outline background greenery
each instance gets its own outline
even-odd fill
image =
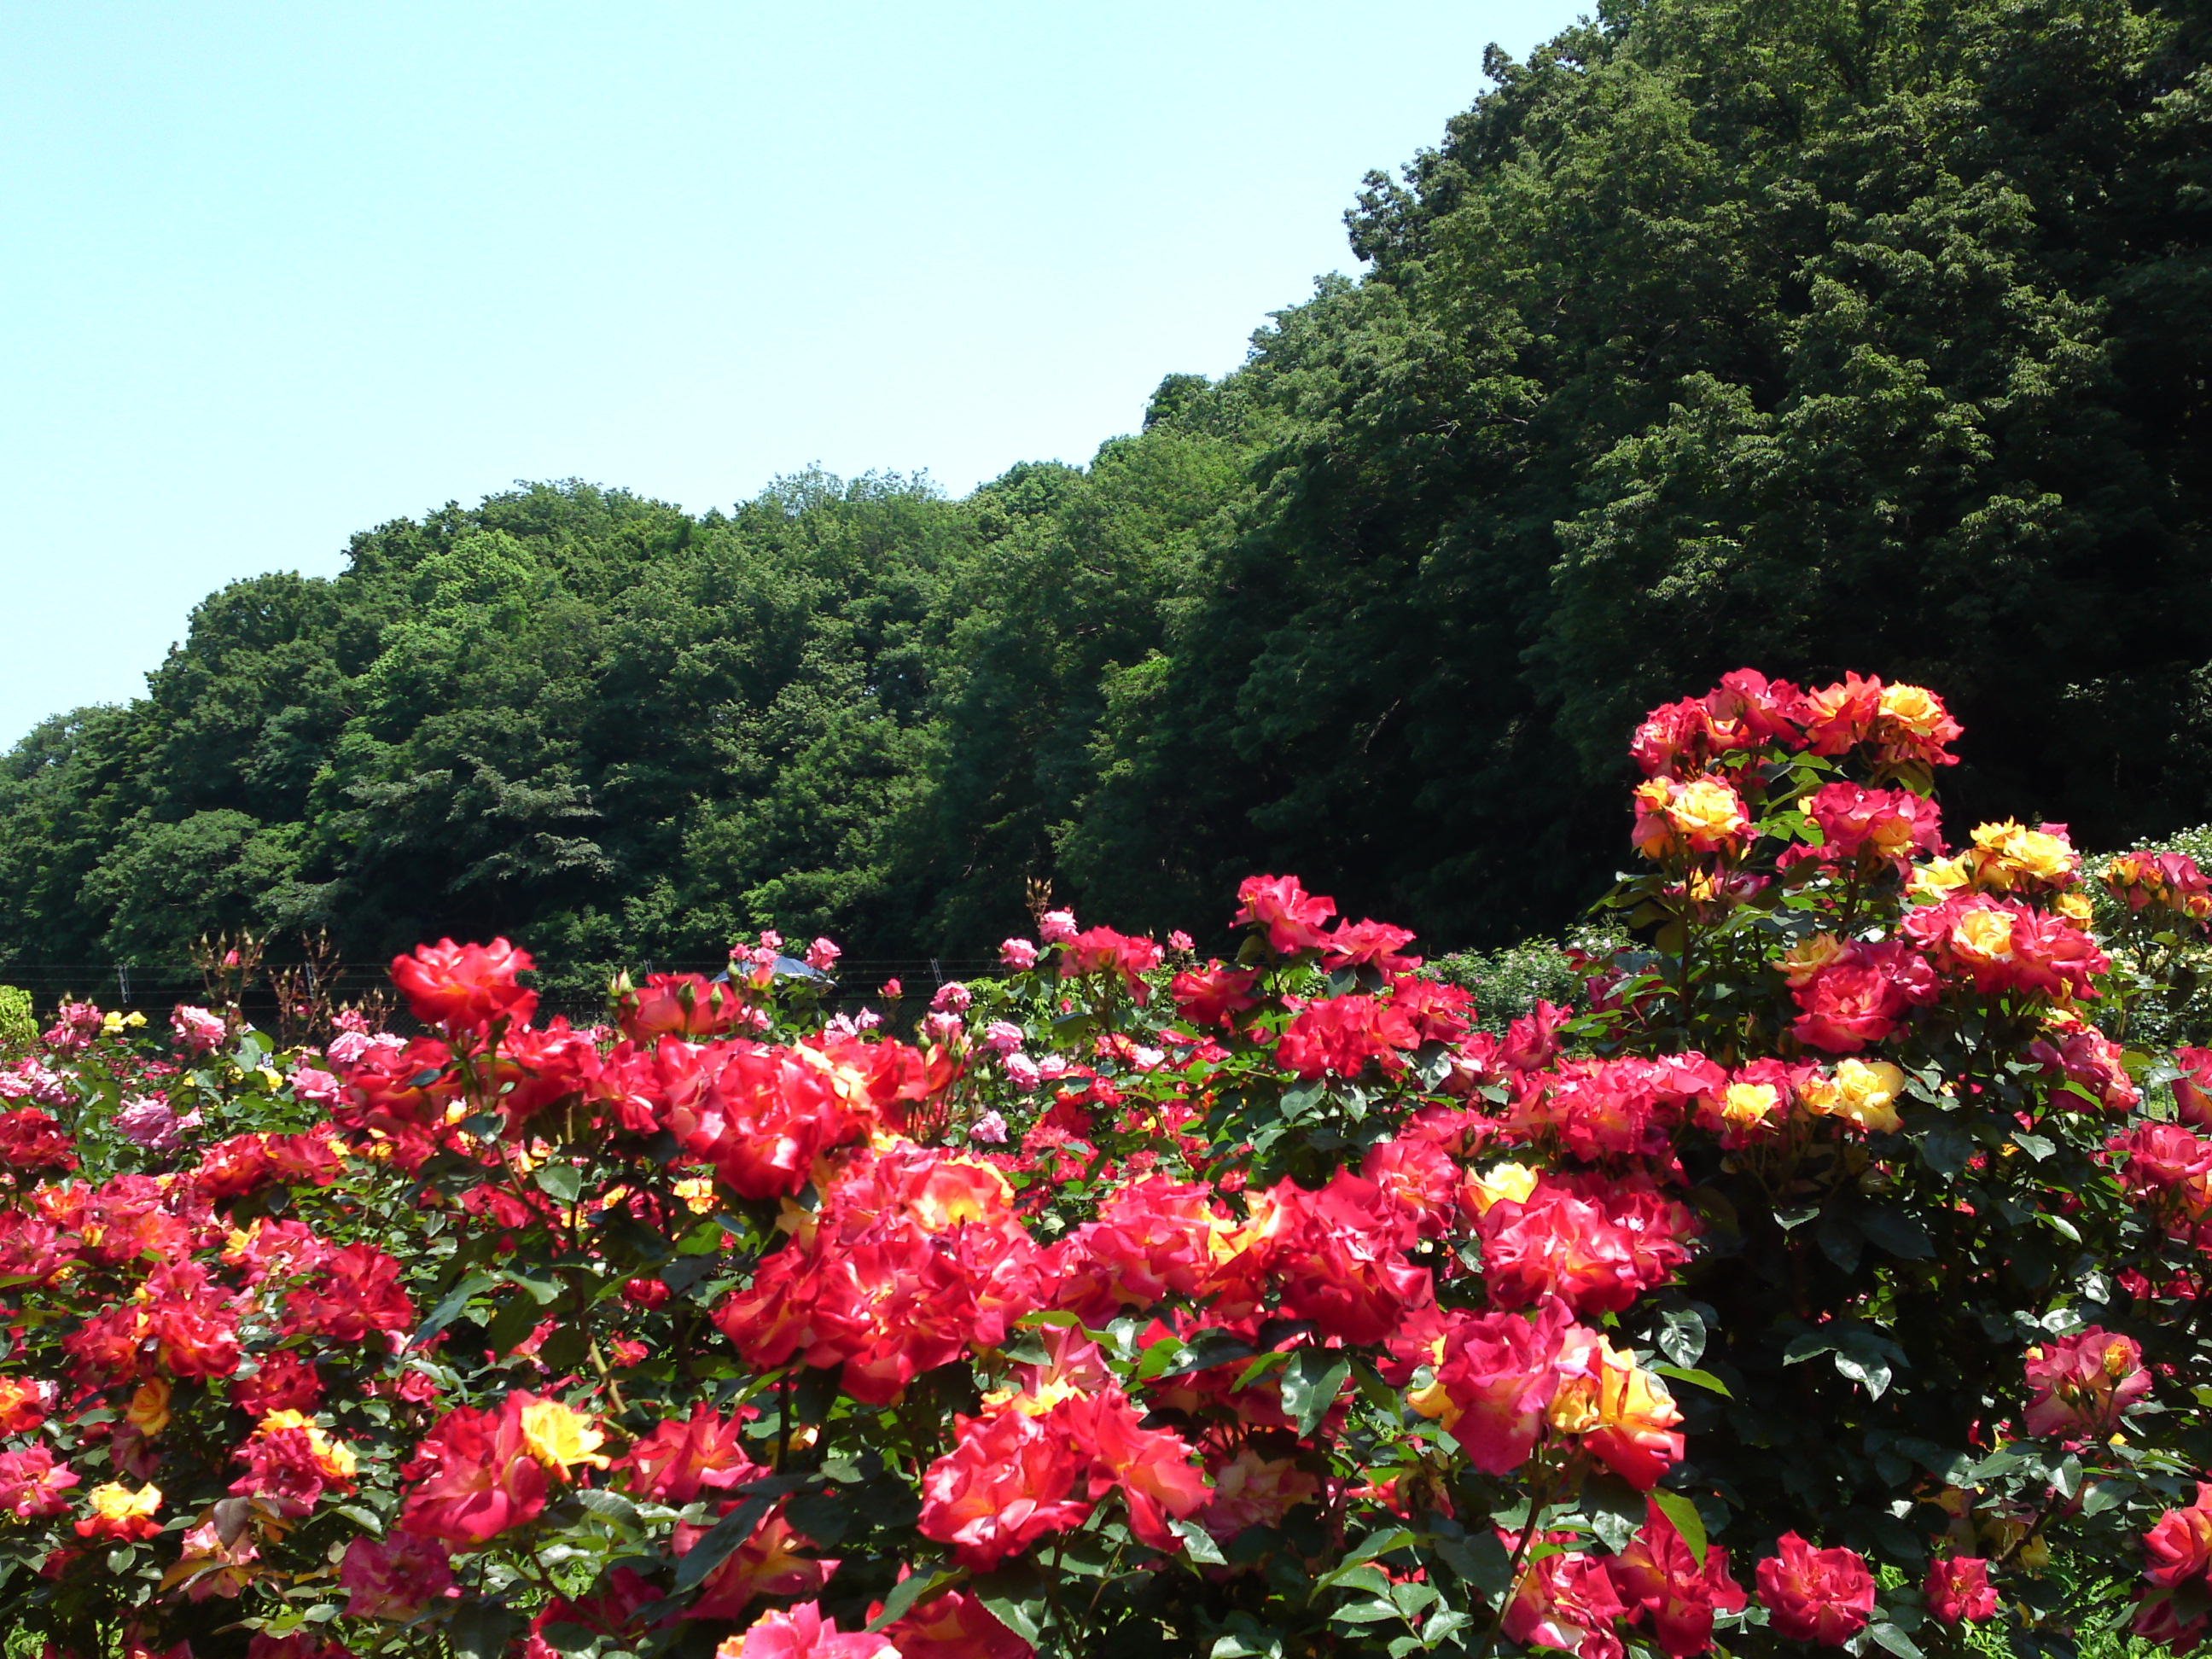
[[[259,576],[209,598],[142,701],[51,720],[15,746],[0,778],[0,952],[19,960],[175,962],[204,928],[326,925],[357,957],[439,935],[510,933],[577,976],[603,963],[713,956],[740,927],[835,932],[862,957],[973,953],[1024,925],[1025,880],[1127,927],[1224,914],[1238,874],[1294,868],[1348,908],[1419,926],[1431,948],[1492,947],[1564,924],[1612,872],[1623,743],[1639,711],[1743,663],[1805,678],[1855,669],[1938,686],[1966,722],[1967,763],[1942,782],[1952,819],[2010,811],[2070,821],[2081,843],[2112,847],[2212,818],[2212,598],[2205,514],[2212,337],[2212,104],[2202,0],[1649,0],[1613,6],[1519,64],[1492,52],[1490,91],[1395,179],[1371,176],[1348,225],[1368,271],[1274,317],[1235,374],[1165,379],[1139,434],[1108,441],[1087,468],[1026,465],[957,501],[902,477],[793,477],[729,514],[701,516],[581,483],[543,484],[359,534],[337,579]]]

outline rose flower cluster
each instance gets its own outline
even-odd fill
[[[2212,1052],[2127,1048],[2128,999],[2063,825],[1984,823],[1952,848],[1933,791],[1962,731],[1932,691],[1857,676],[1809,690],[1745,669],[1643,722],[1626,842],[1645,863],[1601,902],[1573,1001],[1487,1011],[1483,986],[1285,874],[1251,877],[1212,955],[1039,908],[991,978],[934,986],[927,1009],[836,986],[837,947],[817,939],[798,975],[774,933],[740,943],[725,975],[617,979],[604,1026],[540,1018],[529,953],[507,942],[426,945],[392,964],[416,1035],[345,1018],[309,1048],[280,1050],[229,1012],[182,1008],[162,1035],[72,1001],[37,1048],[0,1063],[0,1486],[7,1616],[55,1659],[331,1659],[381,1654],[1018,1659],[1029,1653],[1662,1654],[1958,1650],[1973,1626],[2055,1654],[2102,1630],[2189,1650],[2212,1619],[2212,1492],[2198,1391],[2212,1367],[2197,1319],[2212,1243]],[[2204,928],[2212,887],[2179,855],[2126,854],[2100,877],[2125,929]]]

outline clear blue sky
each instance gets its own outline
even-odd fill
[[[1404,162],[1478,93],[1486,42],[1522,56],[1585,9],[1560,0],[1271,0],[1091,6],[831,3],[171,3],[21,0],[0,11],[0,541],[14,624],[0,662],[0,744],[61,708],[137,696],[200,597],[233,578],[278,568],[333,574],[350,531],[532,479],[576,476],[706,509],[814,461],[838,472],[924,471],[956,494],[1026,458],[1087,459],[1103,438],[1132,428],[1164,373],[1230,369],[1268,311],[1305,297],[1316,274],[1352,266],[1339,222],[1365,169]]]

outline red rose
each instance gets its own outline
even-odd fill
[[[537,994],[517,984],[516,975],[535,966],[527,953],[497,938],[488,946],[471,944],[459,946],[449,938],[434,945],[419,945],[412,955],[394,957],[391,975],[418,1018],[453,1033],[483,1030],[502,1018],[518,1023],[526,1020],[537,1005]]]
[[[1815,1551],[1793,1531],[1778,1540],[1778,1556],[1761,1560],[1756,1572],[1759,1597],[1769,1612],[1772,1628],[1785,1639],[1840,1645],[1863,1627],[1875,1603],[1875,1586],[1862,1556],[1843,1547]]]
[[[1950,1557],[1931,1561],[1923,1589],[1923,1600],[1929,1613],[1944,1625],[1981,1621],[1994,1616],[1998,1600],[1988,1576],[1990,1563],[1984,1558]]]

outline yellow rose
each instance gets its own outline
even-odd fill
[[[1887,1061],[1863,1061],[1851,1057],[1838,1060],[1833,1079],[1833,1096],[1820,1091],[1822,1098],[1808,1100],[1814,1111],[1850,1120],[1869,1133],[1893,1133],[1902,1126],[1893,1103],[1905,1087],[1905,1076],[1899,1067]]]
[[[1961,957],[1971,962],[2000,963],[2012,960],[2013,915],[2003,911],[1978,909],[1967,912],[1952,929],[1951,944]]]
[[[1917,905],[1933,905],[1973,884],[1966,854],[1933,860],[1915,868],[1905,891],[1909,901]]]
[[[1979,825],[1972,833],[1984,884],[2008,890],[2027,880],[2052,886],[2071,879],[2078,865],[2078,854],[2064,837],[2007,821]]]
[[[1748,821],[1739,796],[1731,787],[1717,780],[1700,776],[1674,792],[1666,804],[1667,817],[1674,828],[1692,839],[1709,843],[1740,836],[1748,829]]]
[[[134,1493],[120,1483],[107,1483],[94,1488],[88,1496],[94,1512],[103,1520],[115,1524],[154,1515],[163,1499],[161,1489],[150,1484]]]
[[[520,1425],[526,1444],[542,1464],[565,1475],[581,1463],[605,1469],[610,1460],[597,1452],[605,1437],[588,1418],[557,1401],[539,1400],[525,1406],[520,1413]]]
[[[1502,1200],[1524,1204],[1533,1191],[1538,1179],[1536,1171],[1522,1164],[1507,1162],[1495,1166],[1487,1171],[1469,1176],[1463,1189],[1464,1200],[1474,1208],[1478,1214],[1486,1213],[1492,1205]]]
[[[1946,718],[1946,711],[1939,700],[1925,688],[1907,684],[1886,685],[1880,694],[1879,705],[1881,714],[1919,736],[1931,738]]]
[[[1772,1116],[1780,1103],[1779,1091],[1771,1085],[1740,1083],[1729,1084],[1722,1098],[1721,1115],[1729,1124],[1740,1127],[1751,1127],[1765,1122]]]
[[[2052,909],[2069,921],[2086,928],[2093,921],[2093,908],[2088,895],[2075,889],[2058,894],[2052,901]]]
[[[1843,954],[1845,947],[1836,936],[1826,933],[1819,933],[1795,945],[1779,961],[1791,987],[1800,988],[1811,981],[1820,971]]]
[[[134,1392],[125,1413],[126,1419],[144,1438],[150,1439],[159,1435],[170,1421],[171,1386],[166,1380],[154,1379],[143,1383]]]
[[[713,1213],[716,1207],[713,1177],[699,1176],[680,1180],[673,1183],[672,1190],[693,1213],[702,1216]]]

